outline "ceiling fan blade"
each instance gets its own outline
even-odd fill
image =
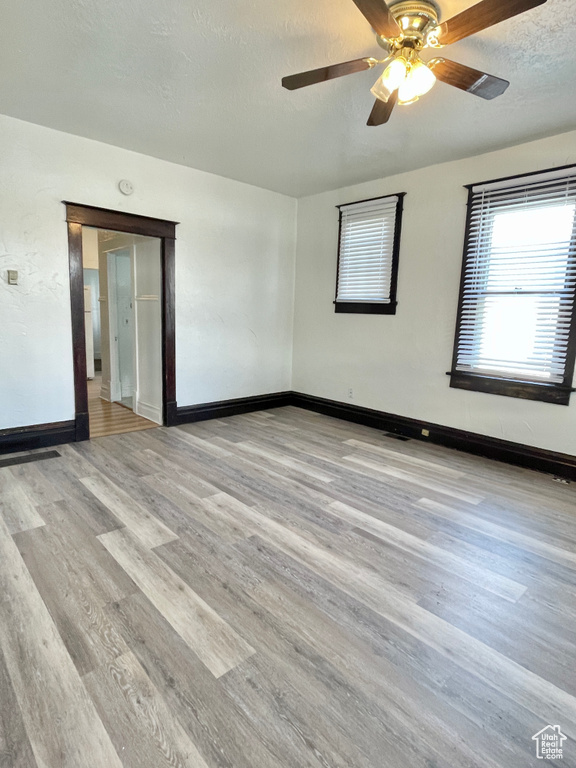
[[[502,94],[509,87],[509,81],[482,72],[459,63],[442,58],[438,58],[431,61],[428,65],[432,70],[438,80],[485,99],[492,99]]]
[[[387,123],[397,102],[397,91],[394,91],[386,103],[378,99],[376,99],[372,110],[367,122],[367,126],[375,126]]]
[[[367,20],[378,35],[388,38],[394,38],[400,36],[402,31],[384,0],[352,0]]]
[[[522,13],[546,2],[546,0],[483,0],[439,25],[435,32],[440,44],[446,46],[496,24],[502,21]]]
[[[362,58],[296,74],[282,78],[282,87],[292,90],[343,76],[371,68],[377,63],[377,59],[367,58]]]

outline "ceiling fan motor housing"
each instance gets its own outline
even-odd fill
[[[377,36],[378,43],[385,49],[408,47],[412,47],[418,50],[426,46],[426,35],[438,24],[439,16],[439,9],[434,3],[427,0],[399,0],[401,1],[390,6],[390,11],[403,32],[399,38],[391,40],[383,36]]]

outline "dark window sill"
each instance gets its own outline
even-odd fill
[[[396,313],[397,302],[383,303],[357,302],[334,302],[336,313],[376,314],[381,314],[392,315]]]
[[[564,405],[569,405],[572,389],[563,385],[543,384],[498,378],[466,373],[459,371],[448,372],[450,379],[450,387],[495,394],[505,396]]]

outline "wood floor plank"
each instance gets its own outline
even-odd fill
[[[290,470],[294,470],[301,475],[308,475],[318,480],[322,483],[328,483],[332,481],[333,477],[327,473],[317,470],[312,466],[301,461],[285,455],[268,447],[262,448],[248,441],[237,443],[236,446],[237,450],[244,451],[250,455],[255,456],[263,462],[268,462],[273,466],[278,464]]]
[[[88,460],[103,472],[113,479],[118,476],[118,469],[110,475],[103,467],[102,461],[99,466],[95,461],[95,455],[104,459],[113,459],[109,464],[111,470],[114,463],[120,468],[122,476],[127,473],[136,478],[151,474],[156,471],[153,463],[146,460],[142,453],[142,449],[146,447],[146,443],[142,443],[137,439],[141,435],[145,438],[141,430],[109,436],[110,440],[102,441],[90,441],[88,445],[91,449],[90,453],[84,453]]]
[[[525,534],[470,514],[465,511],[453,508],[435,501],[423,498],[416,505],[422,508],[431,511],[448,519],[489,536],[498,541],[507,543],[562,564],[572,567],[576,566],[576,546],[572,549],[564,548],[539,537]]]
[[[10,533],[15,533],[44,525],[44,521],[38,512],[34,503],[20,482],[12,473],[10,468],[0,468],[0,516],[4,521]]]
[[[199,497],[188,488],[161,474],[157,474],[143,479],[147,484],[160,491],[176,505],[184,514],[180,524],[176,528],[179,535],[186,531],[197,521],[216,533],[225,541],[234,541],[239,538],[245,538],[247,534],[246,530],[234,519],[233,504],[225,502],[233,498],[221,493],[216,493],[211,496],[205,496]],[[222,499],[226,500],[222,503],[217,502]]]
[[[376,446],[361,440],[350,439],[345,441],[344,444],[352,446],[370,454],[375,454],[390,460],[395,464],[403,464],[412,467],[423,468],[441,476],[449,477],[456,479],[463,477],[465,473],[463,471],[424,459],[406,454],[401,453],[397,450],[392,450],[383,446]]]
[[[199,448],[203,451],[208,453],[217,458],[221,458],[232,454],[230,450],[219,445],[209,439],[198,437],[182,429],[177,428],[175,431],[177,438],[186,442],[190,445]]]
[[[62,456],[66,458],[65,465],[66,470],[72,473],[75,478],[79,478],[95,474],[95,467],[87,459],[84,455],[82,449],[82,443],[72,443],[64,445],[59,448]]]
[[[322,701],[324,707],[318,706],[320,697],[309,680],[305,695],[296,689],[288,676],[279,676],[284,670],[273,661],[264,651],[247,661],[242,669],[232,670],[225,678],[224,685],[228,693],[243,711],[268,749],[282,755],[294,765],[304,765],[310,768],[322,768],[327,765],[336,768],[348,768],[351,764],[357,768],[370,768],[370,758],[362,751],[362,729],[357,729],[358,740],[355,745],[339,727],[337,706],[326,707],[326,698]],[[328,715],[331,720],[331,731],[329,739],[318,727],[318,722],[326,720]],[[387,751],[393,759],[397,757],[390,742]],[[303,750],[302,745],[314,745],[313,749]],[[423,764],[415,763],[415,768],[423,768]]]
[[[186,468],[180,465],[168,460],[155,451],[148,449],[141,451],[141,453],[153,468],[150,474],[156,477],[165,485],[175,483],[182,486],[192,493],[195,497],[200,498],[213,495],[219,491],[218,487],[204,480],[196,474],[190,471],[190,467]]]
[[[273,469],[266,467],[255,457],[250,457],[245,454],[235,454],[228,459],[224,458],[216,463],[213,457],[195,450],[190,446],[186,446],[186,450],[175,451],[162,431],[157,431],[152,438],[160,441],[158,452],[194,475],[198,475],[220,490],[248,504],[253,503],[253,493],[259,494],[275,500],[285,499],[290,504],[296,496],[305,506],[310,499],[329,503],[332,499],[321,491],[316,491],[309,486],[304,487],[295,476],[280,468]]]
[[[568,718],[567,731],[576,738],[576,699],[560,689],[436,616],[417,606],[407,604],[404,596],[389,582],[348,560],[325,551],[273,521],[246,507],[241,511],[248,523],[260,529],[259,534],[276,546],[332,580],[341,590],[348,592],[410,633],[423,640],[436,650],[456,659],[467,668],[474,666],[478,674],[498,690],[502,690],[502,683],[506,680],[506,692],[522,698],[526,707],[536,714],[543,715],[548,721]]]
[[[508,606],[508,611],[490,601],[467,600],[459,595],[447,598],[442,594],[429,594],[417,601],[419,606],[480,641],[539,677],[543,677],[558,688],[576,697],[576,673],[571,652],[572,638],[564,632],[557,622],[543,620],[541,607],[539,613],[532,613],[521,605]],[[548,652],[552,645],[557,651],[552,655]]]
[[[14,690],[38,766],[49,768],[76,768],[89,765],[95,768],[122,768],[122,764],[83,685],[74,665],[4,523],[0,521],[0,649],[4,654]],[[58,728],[50,727],[50,723],[58,723]]]
[[[65,499],[65,493],[47,478],[41,471],[38,465],[29,466],[23,469],[23,465],[10,467],[11,472],[24,489],[27,495],[35,506],[40,506]],[[46,467],[50,470],[54,468],[54,460]]]
[[[68,464],[68,457],[66,462],[49,471],[49,480],[57,485],[62,491],[65,497],[65,503],[73,508],[73,516],[77,519],[82,521],[83,525],[97,535],[122,527],[123,523],[88,490],[80,481],[72,468]]]
[[[141,592],[111,605],[107,609],[122,626],[124,637],[159,692],[172,710],[178,713],[178,718],[211,767],[226,768],[291,768],[291,764],[287,764],[268,750],[244,714],[222,687],[219,682]]]
[[[308,726],[301,726],[300,717],[306,711],[305,721],[312,723],[320,712],[331,722],[331,739],[340,743],[341,757],[346,755],[349,765],[362,765],[367,758],[369,765],[379,765],[382,753],[394,761],[408,760],[409,765],[429,767],[432,753],[440,756],[454,744],[455,732],[449,730],[456,714],[448,705],[439,703],[437,694],[419,687],[417,696],[411,677],[402,675],[386,658],[381,636],[375,626],[374,636],[379,649],[376,654],[357,637],[343,636],[341,625],[321,618],[308,599],[298,606],[293,594],[282,589],[286,567],[285,558],[273,551],[268,562],[279,566],[253,572],[254,563],[262,561],[260,548],[247,541],[217,559],[209,547],[202,553],[202,538],[188,536],[183,540],[166,545],[159,550],[184,578],[201,589],[204,597],[225,605],[226,615],[237,620],[249,614],[256,639],[257,655],[225,678],[226,687],[265,735],[270,714],[275,708],[272,703],[261,709],[260,698],[267,698],[269,687],[268,681],[277,669],[288,687],[308,692],[305,702],[293,703],[289,717],[291,727],[305,732]],[[406,739],[409,703],[406,699],[409,689],[420,704],[429,698],[433,711],[415,734]],[[273,737],[276,744],[282,740],[282,754],[291,755],[291,763],[301,765],[307,758],[299,752],[295,743],[278,734]],[[459,751],[458,765],[476,765],[472,748]],[[316,748],[329,764],[339,764],[326,743]],[[355,733],[362,754],[351,755],[349,741],[354,740]],[[481,743],[482,730],[478,728],[467,734],[467,739],[475,738]],[[261,669],[256,662],[260,654],[270,658]],[[229,574],[232,570],[236,574],[235,587],[230,587]],[[526,754],[521,754],[522,762],[508,762],[524,768]],[[391,648],[403,643],[396,637],[391,637]],[[307,711],[309,700],[314,701],[314,713]],[[423,645],[422,663],[426,665],[426,649]],[[362,627],[365,633],[367,616],[363,615]],[[462,718],[459,723],[461,733],[466,730]],[[351,701],[355,702],[352,712],[346,704]],[[302,582],[310,583],[309,571]],[[427,749],[417,746],[421,738]],[[251,686],[245,686],[246,673]],[[410,652],[411,666],[416,662]],[[502,748],[508,758],[510,750]]]
[[[410,733],[412,746],[422,741],[419,751],[434,763],[433,754],[438,754],[438,764],[442,765],[445,754],[455,750],[454,763],[458,765],[475,764],[475,755],[482,761],[491,759],[485,750],[487,729],[504,765],[524,768],[529,755],[529,746],[522,743],[522,725],[529,715],[522,706],[490,687],[488,696],[499,709],[498,727],[494,722],[491,708],[485,707],[470,710],[449,696],[446,687],[458,668],[453,662],[336,588],[328,581],[272,547],[253,539],[235,545],[235,549],[245,553],[249,582],[247,592],[265,608],[276,615],[282,626],[288,623],[315,652],[309,655],[310,665],[317,665],[319,659],[334,665],[345,679],[340,688],[349,696],[354,687],[378,704],[386,714],[386,727],[402,741],[402,734]],[[468,689],[477,685],[477,679],[469,671],[464,686]],[[307,656],[296,641],[302,665]],[[422,710],[426,711],[426,719],[418,715]],[[410,726],[418,721],[418,732]],[[513,727],[516,720],[520,727]]]
[[[541,537],[545,540],[552,534],[562,547],[570,549],[576,546],[576,533],[573,529],[572,523],[574,511],[573,503],[569,505],[567,509],[562,509],[550,500],[546,493],[542,495],[534,494],[529,504],[524,501],[514,500],[496,491],[477,507],[479,516],[500,525],[505,521],[506,527],[536,537]],[[442,503],[446,503],[446,499],[436,499]],[[425,496],[429,498],[428,494],[420,494]]]
[[[85,676],[84,682],[95,704],[101,718],[125,766],[148,766],[152,764],[158,768],[209,768],[203,758],[178,721],[170,711],[135,656],[129,651]]]
[[[348,559],[380,576],[383,580],[390,579],[404,595],[406,600],[415,601],[441,588],[446,590],[448,594],[465,591],[470,598],[488,584],[504,589],[518,589],[505,578],[500,585],[500,578],[479,567],[472,569],[467,568],[463,579],[462,569],[450,570],[428,558],[425,574],[421,574],[419,568],[420,556],[407,558],[407,551],[381,539],[365,534],[340,518],[330,514],[330,507],[303,515],[300,508],[298,516],[288,507],[267,502],[250,508],[252,513],[252,526],[245,517],[246,505],[222,493],[201,501],[223,519],[229,518],[230,531],[236,530],[235,539],[241,539],[253,534],[265,535],[267,521],[280,526],[278,530],[286,530],[315,546],[335,553],[344,552]],[[396,573],[402,572],[401,580],[397,584]]]
[[[558,485],[549,476],[415,440],[398,442],[376,430],[290,406],[169,428],[146,429],[60,447],[58,459],[3,468],[0,501],[12,509],[0,519],[0,768],[156,768],[166,765],[212,768],[492,768],[526,768],[536,761],[532,735],[551,722],[568,736],[563,764],[573,762],[576,737],[576,602],[576,485]]]
[[[139,431],[126,434],[111,436],[112,440],[107,440],[104,445],[96,440],[84,441],[75,445],[73,450],[84,459],[90,469],[83,473],[79,473],[79,477],[104,475],[113,481],[120,477],[124,478],[126,476],[136,479],[142,475],[151,472],[148,466],[143,467],[141,462],[133,460],[133,449],[130,444],[134,441],[134,437]],[[124,440],[125,447],[117,447],[117,441]]]
[[[430,538],[431,543],[439,546],[443,549],[456,553],[467,560],[471,568],[477,567],[484,568],[505,577],[511,574],[515,580],[525,585],[533,596],[546,596],[549,602],[567,601],[568,616],[573,602],[571,596],[576,588],[576,571],[570,567],[521,548],[516,545],[495,538],[453,522],[447,527],[443,525],[445,517],[431,515],[434,519],[440,521],[437,531]],[[514,563],[513,574],[509,564]]]
[[[226,465],[224,461],[215,462],[213,457],[205,453],[200,458],[200,452],[196,451],[183,441],[178,441],[175,446],[171,439],[161,430],[156,430],[152,433],[146,433],[145,438],[148,447],[144,452],[147,460],[159,462],[161,460],[168,463],[168,474],[172,471],[179,473],[184,472],[187,477],[185,484],[198,495],[209,495],[219,491],[224,491],[244,500],[249,504],[250,498],[240,482],[224,474],[222,470]],[[162,471],[159,465],[155,472]]]
[[[283,630],[276,625],[271,626],[265,611],[237,588],[230,589],[227,580],[218,584],[211,574],[208,578],[195,567],[197,550],[192,558],[186,557],[186,548],[175,542],[160,549],[170,555],[170,560],[177,563],[178,571],[192,576],[192,582],[201,584],[205,599],[218,601],[235,620],[250,616],[246,630],[256,637],[257,653],[222,678],[223,687],[259,734],[262,741],[270,751],[292,765],[322,766],[327,764],[341,767],[349,765],[366,766],[369,762],[361,747],[350,738],[350,733],[356,726],[359,732],[363,729],[360,712],[355,715],[347,709],[344,717],[340,710],[341,702],[335,700],[335,686],[318,685],[313,676],[299,674],[298,669],[308,652],[299,638],[287,639]],[[325,709],[329,709],[332,726],[330,743],[317,733],[316,722],[326,716]],[[302,747],[313,741],[316,745],[312,754]],[[278,718],[273,714],[281,707],[282,716]],[[305,697],[298,691],[306,691]],[[295,641],[297,650],[292,645]]]
[[[82,484],[134,533],[144,546],[152,548],[177,538],[176,534],[172,531],[148,511],[135,501],[117,485],[103,475],[81,478]]]
[[[392,541],[388,541],[366,534],[341,518],[330,514],[330,507],[304,514],[300,508],[298,515],[284,505],[256,504],[252,509],[266,518],[270,518],[277,523],[316,546],[335,552],[345,552],[348,558],[386,579],[396,582],[395,573],[402,572],[401,582],[397,585],[408,601],[416,601],[441,589],[448,595],[464,593],[472,600],[484,589],[491,587],[493,592],[502,592],[509,600],[513,594],[515,600],[525,589],[507,578],[491,573],[481,566],[471,568],[450,558],[434,561],[430,553],[425,558],[426,548],[420,548],[420,554],[416,550],[417,545],[413,543],[408,566],[406,541],[401,548]],[[252,533],[258,533],[263,529],[255,525],[250,527],[243,516],[244,504],[222,493],[201,501],[217,519],[222,518],[222,523],[228,525],[228,531],[239,541]],[[427,566],[425,573],[421,575],[419,565],[423,561]],[[403,533],[399,531],[397,537],[400,541]]]
[[[101,535],[99,539],[150,600],[216,677],[220,677],[254,653],[254,649],[247,643],[208,605],[152,552],[146,549],[125,529]]]
[[[92,531],[81,516],[76,514],[76,507],[73,501],[56,503],[44,506],[41,510],[47,524],[41,528],[18,533],[13,537],[30,572],[36,581],[50,580],[53,574],[92,593],[100,606],[112,601],[120,599],[135,591],[135,585],[122,569],[94,536]]]
[[[26,730],[20,707],[17,701],[2,652],[0,652],[0,768],[38,768]]]
[[[282,445],[282,449],[287,453],[295,456],[321,470],[332,473],[332,482],[319,488],[325,496],[329,496],[333,500],[345,501],[348,496],[355,501],[359,496],[371,502],[378,502],[386,507],[399,506],[417,501],[422,495],[421,488],[409,486],[405,483],[391,476],[372,472],[368,473],[359,466],[344,463],[343,456],[351,454],[349,446],[339,440],[337,443],[324,441],[319,445],[314,439],[314,435],[298,438],[293,435],[286,442],[274,435],[260,436],[260,442],[275,446]],[[310,479],[299,478],[301,483],[311,485]]]
[[[135,586],[100,543],[79,531],[70,514],[70,508],[46,510],[49,522],[45,527],[17,534],[14,538],[20,553],[78,671],[81,676],[129,650],[104,611],[104,606],[111,601],[121,599],[135,591]]]
[[[94,438],[134,431],[156,428],[158,425],[136,414],[131,410],[117,403],[103,400],[100,396],[102,376],[98,375],[93,379],[87,381],[88,392],[88,402],[90,433],[90,437]]]
[[[479,504],[483,499],[483,497],[469,493],[454,486],[447,480],[436,481],[419,476],[415,471],[407,471],[388,466],[380,462],[367,458],[356,455],[344,456],[344,461],[350,462],[360,467],[364,470],[368,470],[382,473],[399,479],[411,485],[419,486],[436,491],[446,496],[453,497],[471,504]]]
[[[477,569],[470,571],[469,565],[465,559],[455,555],[427,541],[407,533],[381,520],[376,519],[367,514],[340,502],[335,502],[330,505],[330,510],[352,524],[375,535],[383,540],[433,563],[449,571],[460,573],[463,578],[480,582],[483,588],[510,601],[515,602],[525,593],[527,587],[511,579],[494,574],[489,571]]]

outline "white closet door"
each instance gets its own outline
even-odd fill
[[[158,424],[162,424],[162,395],[163,391],[162,372],[162,329],[161,306],[161,243],[160,239],[149,239],[135,244],[134,267],[135,318],[137,386],[134,411],[138,414]]]
[[[94,345],[93,330],[92,313],[91,290],[89,286],[84,286],[84,304],[86,355],[87,379],[93,379],[95,374],[94,359]]]
[[[118,369],[120,389],[120,396],[123,402],[128,400],[133,408],[133,398],[135,386],[134,381],[134,359],[135,355],[134,342],[135,333],[134,324],[132,280],[132,254],[131,249],[115,252],[116,262],[116,332],[118,343]]]

